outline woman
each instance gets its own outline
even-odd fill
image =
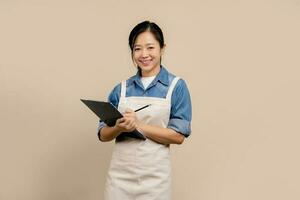
[[[191,117],[191,103],[188,89],[184,80],[180,79],[167,71],[161,64],[161,60],[165,47],[163,34],[159,26],[152,22],[144,21],[134,27],[129,36],[129,44],[132,54],[132,58],[138,69],[137,74],[117,85],[110,94],[108,100],[122,112],[124,117],[117,120],[115,126],[109,127],[100,121],[99,130],[99,139],[104,142],[117,138],[107,178],[105,193],[105,199],[110,200],[170,200],[170,193],[171,181],[170,176],[171,172],[169,150],[170,144],[181,144],[191,133],[190,127]],[[126,132],[130,132],[136,129],[148,139],[143,140],[127,137],[120,139],[121,133]],[[147,105],[151,105],[146,108],[138,112],[132,111]]]

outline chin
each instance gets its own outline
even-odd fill
[[[144,66],[140,65],[140,68],[145,71],[150,71],[155,67],[151,66]]]
[[[143,66],[145,65],[140,64],[139,66],[141,70],[147,73],[150,72],[156,71],[156,67],[153,65]]]

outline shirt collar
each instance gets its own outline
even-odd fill
[[[158,81],[167,86],[169,86],[169,73],[166,68],[161,65],[160,67],[160,71],[155,78],[153,82],[153,85],[155,85],[157,81]],[[142,85],[141,80],[141,75],[139,69],[136,74],[137,75],[135,75],[128,80],[127,84],[130,85],[134,83],[134,82],[139,85]]]

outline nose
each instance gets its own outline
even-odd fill
[[[148,57],[149,54],[147,50],[145,48],[142,52],[142,57],[144,58]]]

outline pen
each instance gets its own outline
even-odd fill
[[[150,106],[152,104],[148,104],[148,105],[142,107],[134,111],[135,112],[139,111]]]

